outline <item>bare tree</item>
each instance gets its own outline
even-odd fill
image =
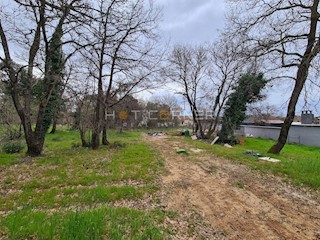
[[[201,119],[199,107],[206,94],[203,91],[207,76],[208,71],[208,59],[207,48],[200,46],[196,46],[196,47],[184,45],[176,45],[172,53],[169,57],[169,65],[164,74],[169,79],[173,82],[176,89],[176,93],[181,95],[185,98],[188,103],[191,110],[193,119],[195,124],[194,131],[199,131],[203,135],[203,130],[200,119]]]
[[[150,102],[157,103],[159,103],[161,105],[165,105],[169,107],[169,109],[174,110],[182,110],[181,106],[179,104],[177,99],[174,94],[166,93],[167,94],[158,95],[154,95],[151,97]]]
[[[16,0],[15,5],[16,9],[9,12],[0,11],[1,17],[6,16],[8,21],[4,22],[0,20],[0,34],[1,44],[4,54],[0,56],[0,60],[4,63],[4,68],[10,80],[6,82],[7,87],[11,89],[10,94],[22,123],[28,148],[27,154],[31,156],[38,156],[42,151],[46,132],[48,128],[47,121],[51,116],[48,110],[52,98],[52,94],[61,78],[59,76],[65,62],[71,57],[72,52],[61,59],[62,54],[56,54],[63,44],[72,43],[77,43],[66,36],[71,36],[71,32],[76,26],[76,17],[82,15],[84,5],[82,1],[72,0],[65,1],[25,0]],[[38,95],[38,107],[36,120],[34,129],[31,117],[31,105],[34,100],[34,89],[38,84],[40,79],[42,81],[41,88]],[[14,63],[18,57],[11,54],[16,49],[21,50],[19,55],[21,63],[19,65]],[[26,71],[26,75],[22,78],[19,76]],[[65,35],[66,42],[62,42]],[[23,90],[21,92],[21,86],[23,86]]]
[[[231,17],[231,23],[229,27],[232,36],[240,36],[244,39],[243,46],[245,53],[249,55],[263,58],[266,67],[272,67],[273,72],[277,72],[276,78],[287,79],[292,79],[294,84],[287,110],[287,114],[283,124],[281,130],[277,143],[270,148],[269,152],[279,154],[286,142],[289,130],[294,118],[297,102],[308,78],[310,68],[316,57],[317,59],[320,49],[319,28],[318,24],[319,20],[319,0],[315,0],[311,1],[303,0],[283,1],[279,0],[266,0],[262,1],[254,0],[242,1],[230,0],[231,3],[235,3]]]
[[[237,81],[241,73],[247,64],[237,52],[238,45],[221,35],[221,38],[210,46],[206,45],[196,47],[188,46],[176,46],[169,60],[169,66],[166,74],[176,85],[176,92],[182,95],[187,101],[190,107],[195,125],[195,131],[199,131],[203,138],[210,138],[212,134],[216,131],[222,111],[232,89],[233,84]]]
[[[91,132],[93,128],[93,125],[95,113],[94,112],[96,100],[95,89],[94,83],[92,79],[86,77],[82,64],[78,67],[76,63],[74,66],[74,71],[71,76],[70,83],[66,85],[65,94],[66,98],[69,99],[69,110],[72,114],[73,120],[72,128],[80,131],[80,136],[83,147],[91,147]]]
[[[258,124],[262,123],[266,123],[273,118],[276,118],[275,113],[276,115],[276,110],[275,106],[267,104],[268,103],[255,103],[257,104],[252,104],[247,107],[247,115],[252,119],[254,123],[258,123]]]
[[[19,117],[16,112],[11,97],[7,94],[7,90],[3,83],[0,80],[0,126],[4,126],[5,132],[4,136],[6,136],[5,140],[15,140],[22,137],[22,131]],[[0,78],[2,77],[0,72]],[[1,135],[0,137],[0,142],[1,140]],[[16,127],[20,125],[20,127]]]
[[[156,31],[160,13],[158,9],[154,7],[152,1],[147,3],[143,0],[100,0],[98,8],[96,9],[95,20],[88,30],[88,38],[94,39],[91,45],[83,53],[83,58],[88,64],[88,76],[94,79],[97,83],[97,96],[95,108],[95,117],[92,135],[92,148],[97,149],[100,144],[101,131],[103,128],[103,144],[107,144],[105,112],[133,92],[148,88],[152,84],[154,75],[159,69],[161,59],[154,51],[157,41]]]
[[[248,64],[246,61],[243,61],[243,57],[239,55],[237,51],[239,46],[237,44],[227,37],[222,35],[217,41],[213,43],[212,47],[210,49],[210,67],[209,72],[210,82],[208,87],[211,93],[211,100],[209,101],[213,103],[211,109],[212,115],[212,119],[208,128],[207,137],[209,138],[217,129],[222,112],[226,102],[232,90],[232,87],[236,82],[239,79],[240,75]]]

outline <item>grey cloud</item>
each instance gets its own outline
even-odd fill
[[[164,37],[169,37],[174,42],[188,42],[193,43],[209,41],[215,38],[218,33],[217,29],[223,28],[225,11],[225,2],[221,0],[220,1],[208,0],[169,0],[165,1],[161,0],[157,0],[158,4],[163,6],[164,10],[164,18],[161,26]]]

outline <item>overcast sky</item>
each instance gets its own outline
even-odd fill
[[[174,43],[183,43],[196,44],[206,42],[211,42],[217,38],[220,30],[224,29],[225,17],[227,12],[225,0],[155,0],[156,4],[163,8],[163,16],[160,25],[162,36],[165,40],[170,40],[172,46]],[[268,103],[276,106],[279,113],[285,114],[287,103],[291,91],[287,87],[285,91],[281,83],[275,83],[275,88],[269,89],[268,97],[265,101]],[[313,110],[318,114],[320,114],[320,110],[319,97],[316,97],[309,108]],[[297,115],[304,107],[304,100],[300,101],[297,107]],[[12,0],[0,0],[1,4],[5,2],[9,2]],[[150,94],[144,94],[144,98],[148,98]],[[162,91],[157,91],[158,93]]]
[[[219,34],[219,30],[223,29],[227,12],[225,0],[154,0],[157,4],[163,7],[163,20],[160,25],[163,37],[166,39],[170,39],[171,44],[178,43],[185,43],[194,44],[206,42],[212,42]],[[278,114],[285,115],[288,101],[290,96],[291,90],[288,86],[288,82],[285,84],[279,82],[275,83],[273,88],[268,89],[267,98],[263,101],[267,104],[274,105],[276,108]],[[320,114],[319,98],[317,96],[309,97],[310,106],[304,106],[305,102],[302,95],[297,106],[297,114],[299,115],[302,109],[312,109],[316,114]]]
[[[224,18],[226,9],[224,0],[156,0],[156,3],[163,7],[163,20],[161,23],[161,29],[165,38],[170,38],[172,43],[196,43],[212,41],[218,34],[218,29],[222,29],[224,25]]]
[[[161,34],[164,41],[170,41],[171,46],[177,43],[198,44],[207,42],[211,42],[218,37],[219,31],[224,27],[226,8],[224,0],[155,0],[155,3],[163,9],[163,16],[160,25]],[[146,100],[150,99],[154,94],[159,95],[167,93],[168,89],[166,88],[161,90],[157,89],[157,91],[150,93],[144,93],[138,96]],[[183,98],[179,95],[175,95],[178,99],[179,103],[183,105]],[[168,88],[172,91],[172,87]]]

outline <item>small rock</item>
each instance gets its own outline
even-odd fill
[[[195,153],[200,153],[204,151],[205,150],[192,148],[190,150]]]
[[[197,140],[198,139],[196,135],[192,135],[194,136],[191,136],[192,141],[193,140]]]
[[[282,162],[280,160],[268,157],[261,157],[257,159],[270,162],[275,163]]]

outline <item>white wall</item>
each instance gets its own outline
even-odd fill
[[[310,146],[320,146],[320,125],[293,125],[290,129],[288,137],[288,143],[296,143],[305,145]],[[278,139],[280,131],[280,127],[263,126],[243,125],[241,127],[241,131],[244,136],[253,135],[254,137],[258,137],[268,139],[274,139],[274,140]]]

